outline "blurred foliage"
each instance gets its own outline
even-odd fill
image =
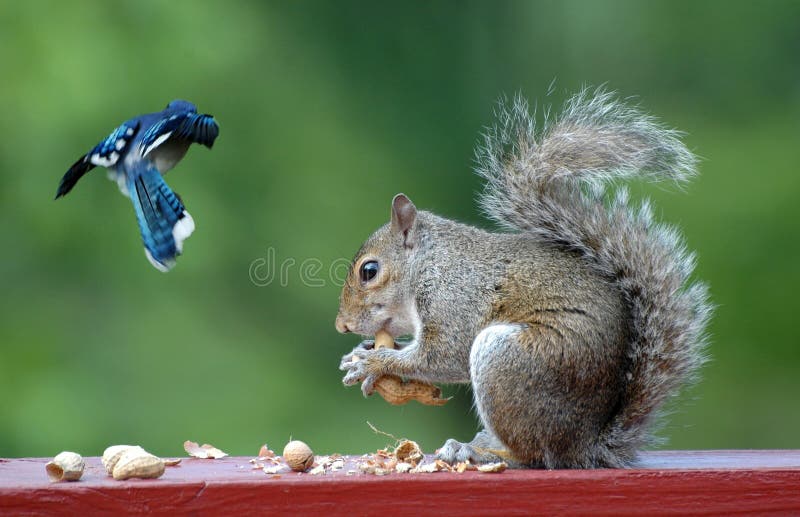
[[[755,3],[711,1],[424,2],[395,4],[368,2],[101,2],[8,2],[0,3],[0,243],[0,457],[54,454],[65,449],[96,456],[110,443],[138,443],[159,454],[179,455],[184,439],[210,442],[233,454],[254,455],[264,441],[279,449],[293,435],[321,452],[361,453],[385,444],[365,423],[417,440],[430,451],[449,437],[468,440],[477,427],[467,386],[447,388],[457,398],[444,408],[394,407],[341,386],[338,361],[358,340],[334,332],[338,286],[310,287],[300,280],[299,263],[316,258],[326,267],[338,259],[350,259],[366,235],[388,219],[390,196],[403,190],[421,207],[488,227],[472,202],[481,185],[471,172],[473,148],[500,95],[519,91],[538,103],[555,105],[584,84],[602,84],[636,99],[668,124],[686,131],[688,144],[703,158],[700,178],[683,193],[644,186],[636,189],[654,197],[664,220],[680,224],[699,259],[698,276],[710,282],[718,308],[705,378],[677,403],[662,433],[674,448],[798,448],[800,349],[792,321],[800,307],[799,240],[800,2]],[[172,98],[187,98],[218,118],[222,132],[212,152],[196,147],[168,177],[198,225],[174,271],[161,275],[146,262],[130,204],[100,170],[88,174],[65,200],[51,201],[59,178],[74,160],[130,115],[161,109]],[[285,284],[254,285],[248,271],[271,247],[278,261],[296,259]]]

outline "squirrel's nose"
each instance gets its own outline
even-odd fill
[[[344,322],[344,321],[340,314],[336,319],[335,322],[335,326],[338,332],[343,333],[348,333],[351,331],[348,327]]]

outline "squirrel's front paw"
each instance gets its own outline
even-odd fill
[[[359,362],[365,358],[368,353],[374,350],[374,340],[364,340],[349,353],[342,357],[339,369],[345,371],[350,370],[354,367],[355,363]]]
[[[374,385],[379,376],[375,374],[368,373],[365,365],[365,361],[356,361],[349,370],[343,379],[343,384],[347,386],[362,382],[361,390],[365,397],[372,394],[374,390]]]
[[[381,376],[380,372],[378,354],[374,347],[374,341],[370,340],[365,340],[350,353],[343,357],[339,368],[347,372],[343,379],[343,384],[349,386],[361,382],[362,384],[361,388],[364,395],[368,396],[373,393],[375,381]]]

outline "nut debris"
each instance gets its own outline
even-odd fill
[[[52,460],[45,465],[46,472],[51,482],[68,481],[76,481],[80,479],[83,473],[85,466],[84,460],[79,454],[68,451],[64,451],[55,456]]]
[[[264,473],[269,474],[273,474],[271,475],[277,474],[285,470],[285,466],[284,465],[276,464],[277,465],[264,466],[262,469]]]
[[[198,445],[198,443],[188,440],[184,442],[184,450],[192,457],[203,459],[219,459],[228,456],[228,454],[209,444]]]
[[[508,464],[505,462],[499,462],[495,463],[489,463],[477,466],[477,470],[484,473],[499,473],[504,471],[508,468]]]
[[[273,458],[276,456],[275,452],[270,449],[267,444],[264,444],[260,449],[258,454],[258,458],[264,459],[269,458]]]
[[[409,463],[415,466],[425,458],[418,444],[412,440],[402,439],[394,451],[394,455],[399,462],[404,462]]]

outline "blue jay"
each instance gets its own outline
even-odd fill
[[[67,194],[81,177],[96,166],[107,167],[109,179],[116,181],[122,193],[130,198],[133,204],[148,261],[159,270],[165,272],[174,266],[176,256],[182,253],[183,242],[195,229],[194,221],[185,208],[179,196],[164,182],[162,175],[174,167],[184,156],[192,143],[199,143],[211,148],[219,132],[218,125],[211,115],[197,113],[196,107],[188,101],[174,100],[161,112],[140,115],[125,122],[90,151],[75,162],[61,179],[56,195],[57,199]]]

